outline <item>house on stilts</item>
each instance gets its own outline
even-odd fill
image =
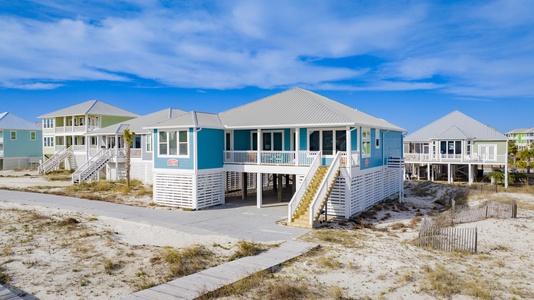
[[[318,223],[321,212],[333,216],[349,217],[371,207],[376,203],[392,196],[402,197],[404,164],[403,157],[403,129],[384,120],[374,117],[310,91],[299,88],[294,88],[218,114],[198,112],[191,112],[145,127],[153,132],[153,167],[154,203],[175,206],[196,210],[225,203],[226,192],[238,190],[245,199],[250,188],[256,189],[255,202],[260,209],[263,205],[263,197],[267,185],[275,186],[279,201],[289,190],[292,196],[288,206],[288,225],[312,227]]]
[[[484,168],[503,168],[505,176],[505,187],[508,183],[508,152],[507,137],[490,126],[485,125],[458,111],[455,111],[404,137],[404,157],[406,165],[406,174],[410,177],[415,177],[419,179],[436,180],[445,180],[449,183],[461,180],[466,181],[470,184],[474,183],[475,178],[483,176]]]

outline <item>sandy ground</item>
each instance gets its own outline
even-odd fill
[[[519,205],[519,217],[515,219],[490,219],[460,226],[478,228],[479,252],[474,254],[456,252],[448,253],[419,248],[412,243],[419,229],[419,215],[444,209],[439,203],[455,197],[462,188],[445,185],[409,182],[406,186],[405,203],[387,202],[366,215],[362,222],[330,222],[325,228],[311,232],[299,239],[320,243],[320,249],[284,265],[256,286],[226,297],[230,299],[271,299],[284,298],[281,294],[271,294],[285,285],[302,289],[302,293],[290,294],[289,298],[354,299],[534,299],[534,195],[513,193],[483,194],[473,193],[468,199],[474,203],[487,199],[505,200],[515,198]],[[233,253],[236,240],[218,236],[197,236],[144,224],[59,210],[0,202],[0,275],[7,274],[12,284],[42,299],[102,299],[113,298],[169,280],[170,268],[161,259],[170,247],[182,248],[201,243],[210,253],[210,265],[222,263]],[[23,176],[21,181],[30,186],[41,179]],[[0,183],[10,180],[14,177],[0,177]],[[67,222],[71,217],[79,222],[74,224]]]
[[[71,181],[51,181],[47,180],[44,176],[40,176],[37,171],[33,170],[14,171],[12,170],[0,170],[0,187],[13,188],[26,188],[35,186],[62,187],[71,185]]]

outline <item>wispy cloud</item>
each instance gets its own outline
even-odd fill
[[[52,88],[60,86],[63,81],[85,80],[133,81],[139,78],[167,86],[202,89],[229,89],[250,86],[269,88],[299,85],[314,89],[399,91],[432,89],[465,97],[534,97],[534,69],[526,67],[534,63],[533,9],[527,0],[494,1],[482,4],[465,3],[414,5],[377,1],[364,5],[359,2],[342,2],[317,1],[252,1],[196,2],[190,3],[174,2],[163,4],[159,1],[98,1],[82,5],[65,1],[44,1],[25,7],[3,8],[0,13],[0,85],[6,88],[25,88],[27,82],[56,82],[52,84],[35,84],[36,88]],[[368,55],[381,58],[370,65],[345,64],[345,57]],[[316,64],[319,59],[329,59],[329,65]],[[302,60],[303,56],[317,59]]]

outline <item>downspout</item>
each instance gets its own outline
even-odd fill
[[[198,209],[198,138],[197,140],[198,135],[198,131],[200,131],[198,127],[198,121],[197,116],[195,111],[191,111],[192,116],[194,125],[193,126],[193,162],[193,187],[192,185],[193,191],[193,209],[196,210]]]

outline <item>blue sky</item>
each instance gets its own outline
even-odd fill
[[[534,4],[529,0],[481,1],[283,1],[158,1],[148,0],[116,1],[32,1],[0,1],[0,111],[7,111],[33,121],[39,115],[92,99],[97,99],[142,114],[169,107],[191,110],[219,112],[298,85],[405,128],[411,132],[454,110],[459,110],[504,132],[520,127],[534,127]]]

